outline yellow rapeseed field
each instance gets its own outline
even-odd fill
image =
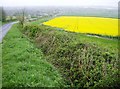
[[[118,19],[109,18],[95,17],[86,17],[70,16],[60,16],[62,17],[58,17],[43,23],[45,25],[50,25],[48,26],[63,28],[64,30],[76,32],[85,33],[98,34],[105,35],[114,36],[118,36]]]

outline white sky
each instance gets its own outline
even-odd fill
[[[118,5],[118,1],[120,0],[0,0],[0,6],[6,6],[4,7],[9,6],[106,6],[117,7]]]

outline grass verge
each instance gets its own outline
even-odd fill
[[[2,45],[2,76],[3,74],[2,79],[3,87],[58,87],[62,86],[63,82],[61,77],[60,75],[52,65],[45,60],[43,55],[41,51],[36,48],[35,47],[32,43],[29,42],[27,38],[23,36],[23,35],[19,30],[17,27],[17,24],[15,24],[8,33],[4,39]]]

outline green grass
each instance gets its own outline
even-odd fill
[[[2,26],[3,25],[7,23],[9,22],[2,22]]]
[[[44,17],[40,19],[39,20],[26,23],[26,24],[35,25],[39,25],[44,22],[49,20],[53,18],[51,17]]]
[[[17,24],[15,24],[8,33],[4,39],[2,45],[2,80],[3,87],[57,87],[62,86],[63,82],[61,76],[52,65],[45,60],[44,56],[41,51],[42,50],[38,50],[33,44],[34,43],[29,42],[29,40],[21,33],[17,27]]]
[[[7,22],[2,22],[1,26],[2,25],[4,25],[10,22],[5,21]]]
[[[0,20],[0,26],[2,26],[2,22]]]
[[[103,37],[99,38],[92,36],[91,37],[84,34],[80,34],[82,35],[78,34],[77,33],[76,38],[80,38],[76,40],[83,41],[85,43],[89,43],[87,42],[98,45],[99,47],[108,49],[109,51],[114,53],[118,53],[118,40],[117,39],[113,39],[105,38]]]

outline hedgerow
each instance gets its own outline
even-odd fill
[[[49,27],[49,26],[42,25],[36,26],[38,25],[26,25],[22,30],[22,32],[34,41],[38,48],[42,49],[43,52],[46,56],[49,62],[50,62],[55,66],[58,68],[66,82],[66,86],[71,87],[77,87],[75,88],[82,87],[87,87],[91,88],[96,87],[119,87],[120,83],[118,65],[119,61],[118,56],[118,54],[110,52],[107,48],[102,48],[95,44],[90,43],[86,43],[82,41],[78,41],[76,35],[79,33],[74,33],[61,30],[56,30],[56,28]]]

